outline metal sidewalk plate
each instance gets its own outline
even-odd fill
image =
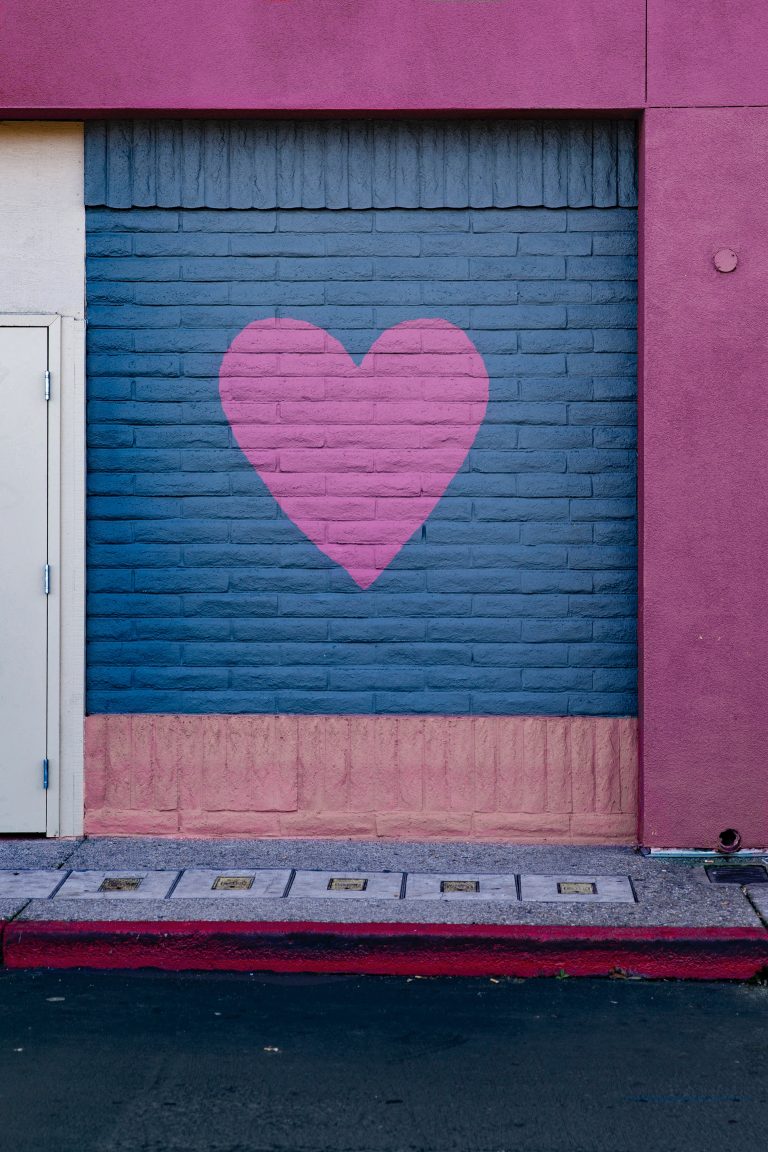
[[[385,899],[399,899],[401,890],[403,873],[397,872],[390,873],[380,872],[361,873],[347,870],[329,871],[307,871],[297,871],[289,893],[289,898],[298,897],[315,898],[372,900]]]
[[[518,897],[515,874],[502,874],[410,873],[407,875],[405,896],[406,900],[477,900],[517,901]]]
[[[189,898],[194,899],[229,899],[282,898],[291,875],[291,869],[186,869],[171,895],[171,899]]]
[[[625,876],[542,875],[524,874],[520,876],[521,901],[528,902],[622,903],[635,903],[636,899],[629,877]]]
[[[178,874],[178,870],[163,870],[157,871],[141,869],[129,870],[95,870],[73,871],[56,894],[55,899],[147,899],[156,900],[165,898]]]
[[[768,871],[764,865],[757,863],[752,864],[729,864],[710,866],[705,867],[705,871],[710,882],[720,884],[730,884],[743,885],[763,883],[768,883]]]

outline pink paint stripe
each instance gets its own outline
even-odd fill
[[[86,830],[90,835],[151,834],[182,836],[290,836],[582,843],[633,843],[637,835],[637,721],[633,718],[543,717],[294,716],[156,715],[152,716],[90,716],[86,722]]]
[[[4,964],[10,968],[47,967],[56,968],[89,967],[105,969],[149,967],[173,971],[186,970],[340,972],[380,974],[553,976],[564,972],[573,976],[607,976],[618,972],[654,978],[750,979],[768,965],[768,932],[761,928],[596,927],[391,924],[349,924],[306,922],[121,922],[27,922],[6,925],[3,942]]]

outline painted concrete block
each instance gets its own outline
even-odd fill
[[[10,870],[4,869],[0,871],[0,899],[22,898],[37,899],[45,899],[52,895],[69,873],[65,870],[51,870],[29,869]]]
[[[492,874],[448,873],[442,874],[408,873],[406,883],[405,900],[444,900],[448,901],[475,900],[518,901],[517,880],[514,874]]]
[[[634,685],[615,682],[586,637],[573,642],[565,658],[579,670],[570,689],[527,683],[504,649],[482,648],[493,620],[551,619],[564,639],[580,613],[593,621],[627,612],[621,591],[634,591],[636,561],[607,530],[621,521],[634,525],[634,449],[618,459],[611,436],[634,421],[634,364],[622,357],[635,328],[635,304],[591,304],[592,289],[610,282],[633,290],[634,213],[618,209],[488,208],[466,209],[433,208],[285,211],[278,231],[260,230],[268,212],[187,209],[181,232],[173,208],[167,230],[144,208],[111,214],[95,207],[90,286],[131,284],[136,299],[95,303],[91,327],[91,621],[156,618],[177,629],[178,639],[157,635],[153,677],[143,671],[139,636],[90,650],[90,711],[403,713],[634,712]],[[414,396],[386,396],[417,368],[422,383],[442,369],[444,331],[462,329],[488,375],[488,406],[471,448],[443,493],[411,493],[408,484],[424,468],[407,468],[408,447],[390,451],[385,471],[368,465],[377,448],[362,430],[380,425],[394,436],[416,436],[442,469],[453,440],[451,426],[462,380],[440,378],[441,419],[420,431],[412,423]],[[453,659],[466,669],[465,688],[395,682],[407,650],[327,644],[335,621],[389,624],[393,640],[406,639],[409,621],[420,617],[427,625],[450,616],[463,643]],[[368,397],[367,423],[351,422],[340,396],[314,400],[306,367],[335,339],[340,365],[353,374],[386,328],[398,374],[379,379],[385,390]],[[252,332],[268,327],[277,307],[275,356],[281,356],[280,422],[269,424],[231,395],[231,428],[219,402],[218,372],[242,391],[247,376],[227,376]],[[274,647],[249,650],[211,633],[212,624],[246,625],[257,614],[275,623]],[[294,617],[320,626],[305,645],[286,645],[276,628]],[[430,255],[392,254],[375,244],[386,239],[441,243]],[[518,256],[477,248],[486,236],[518,247],[519,237],[547,250]],[[181,272],[207,276],[206,289],[230,285],[222,298],[192,297],[193,280],[156,280]],[[459,288],[458,308],[443,299],[426,315],[419,294],[431,286]],[[424,635],[408,647],[408,666],[429,668],[437,657]],[[589,256],[593,232],[629,240],[624,250]],[[533,555],[524,567],[547,566],[550,576],[521,575],[517,543],[523,536]],[[329,251],[323,238],[363,236],[368,249]],[[445,540],[466,539],[466,555],[452,566],[439,555]],[[567,542],[593,543],[603,540],[590,565]],[[548,560],[547,544],[567,532],[558,562]],[[120,523],[133,523],[131,539],[103,538]],[[124,252],[126,215],[135,221],[135,246]],[[302,291],[320,286],[320,294],[310,308],[299,303]],[[377,576],[365,589],[349,579],[349,571]],[[365,232],[337,232],[340,216]],[[561,254],[567,257],[582,280],[568,279]],[[242,288],[250,293],[250,308],[231,299]],[[479,550],[497,549],[497,564],[489,565]],[[347,307],[326,294],[351,291]],[[406,530],[406,510],[425,505]],[[318,524],[314,545],[300,527]],[[611,383],[598,398],[593,380]],[[515,290],[500,303],[498,285]],[[253,543],[235,540],[243,525]],[[230,255],[220,248],[230,227]],[[342,665],[357,677],[335,676]]]
[[[296,716],[253,717],[218,715],[92,716],[86,720],[86,829],[91,834],[261,835],[475,839],[538,839],[579,842],[632,842],[637,820],[637,720],[594,717]]]
[[[289,892],[289,898],[305,897],[344,900],[361,900],[400,899],[403,877],[401,873],[366,873],[340,870],[335,872],[331,871],[297,871]]]
[[[77,871],[71,872],[64,884],[56,893],[56,898],[81,899],[164,899],[168,893],[179,872],[167,870],[152,871],[137,869],[139,870]]]
[[[222,868],[218,869],[186,869],[171,893],[171,898],[218,899],[246,899],[272,897],[279,898],[284,895],[291,876],[291,869],[265,869],[251,870]]]
[[[520,878],[520,897],[522,901],[543,902],[600,903],[620,902],[625,903],[635,903],[635,896],[630,879],[624,876],[588,876],[578,875],[542,876],[523,874]]]

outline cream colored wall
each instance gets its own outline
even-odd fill
[[[0,122],[0,312],[55,313],[81,319],[84,314],[84,255],[85,227],[83,185],[83,129],[81,124]]]
[[[53,392],[49,417],[50,458],[49,519],[51,538],[49,557],[53,564],[53,596],[48,606],[54,634],[49,633],[51,656],[49,668],[51,729],[59,729],[58,751],[55,746],[55,731],[50,731],[51,786],[48,799],[48,834],[77,835],[83,828],[84,609],[84,277],[85,223],[83,169],[83,125],[67,123],[0,122],[0,323],[48,323]]]

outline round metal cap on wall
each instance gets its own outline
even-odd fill
[[[729,273],[734,271],[738,264],[738,255],[732,249],[726,248],[721,248],[714,254],[713,261],[716,269],[722,273]]]

